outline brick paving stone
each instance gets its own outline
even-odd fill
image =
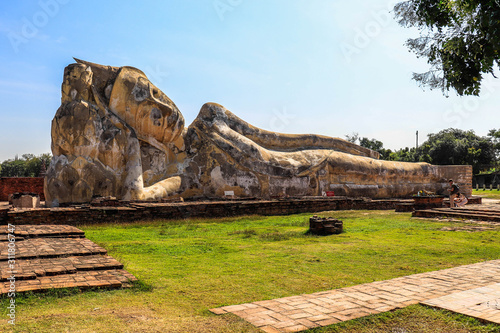
[[[304,295],[286,297],[272,300],[260,301],[234,306],[228,306],[209,310],[216,314],[236,313],[230,309],[241,309],[238,307],[253,305],[251,316],[245,312],[242,318],[266,332],[296,332],[314,327],[331,325],[336,323],[392,310],[421,302],[428,305],[446,308],[443,304],[455,302],[455,306],[463,309],[462,313],[500,324],[500,259],[486,262],[463,266],[432,272],[423,273],[350,287]],[[457,299],[461,299],[461,303],[456,303]]]
[[[278,333],[283,332],[271,326],[264,326],[259,328],[261,329],[261,330],[267,333]]]
[[[309,328],[303,325],[299,324],[298,325],[290,326],[283,329],[283,332],[299,332],[307,329]]]

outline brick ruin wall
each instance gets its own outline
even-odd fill
[[[453,179],[454,182],[459,185],[461,194],[462,193],[469,198],[472,194],[472,188],[473,171],[472,166],[466,165],[468,166],[456,165],[457,166],[451,165],[446,166],[439,166],[438,172],[440,176],[446,179]],[[445,192],[446,194],[449,192]]]
[[[39,194],[41,201],[45,200],[44,191],[44,177],[0,177],[0,201],[8,201],[8,195],[19,192],[27,192]]]
[[[59,208],[47,208],[14,210],[0,209],[0,224],[60,224],[73,226],[106,223],[123,223],[135,221],[166,219],[180,219],[200,217],[225,217],[247,215],[283,215],[303,213],[311,213],[324,211],[358,209],[380,210],[394,209],[401,200],[369,200],[337,197],[333,198],[257,201],[233,201],[166,203],[131,203],[121,202],[120,207],[96,207],[90,206]]]

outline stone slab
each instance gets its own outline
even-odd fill
[[[422,302],[422,304],[443,309],[470,316],[486,321],[498,324],[500,324],[500,283],[450,294],[448,295],[428,300]]]

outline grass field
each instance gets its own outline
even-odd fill
[[[260,332],[234,315],[215,316],[209,312],[210,308],[326,290],[500,258],[500,228],[478,232],[461,231],[444,231],[444,227],[467,227],[465,223],[412,219],[409,214],[383,211],[340,211],[321,214],[321,216],[333,216],[344,221],[345,230],[344,234],[325,237],[306,235],[309,214],[274,217],[247,217],[169,221],[83,227],[87,237],[107,249],[110,254],[125,264],[125,268],[141,280],[136,287],[128,290],[81,292],[69,290],[40,295],[19,296],[17,300],[16,325],[12,328],[7,322],[7,299],[2,300],[0,314],[6,319],[0,321],[0,331],[31,332]],[[500,332],[499,326],[484,325],[477,321],[461,316],[420,306],[413,306],[400,310],[308,332]]]
[[[481,190],[473,190],[472,195],[475,196],[479,196],[492,199],[500,199],[500,191],[496,190],[497,189],[492,190],[486,189],[488,190],[483,190],[479,189]]]

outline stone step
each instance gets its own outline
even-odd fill
[[[438,208],[435,210],[441,211],[452,212],[469,213],[474,214],[495,215],[500,215],[500,210],[477,208],[459,207],[461,208],[452,208],[454,209],[448,208]]]
[[[16,237],[16,241],[21,239],[42,237],[49,238],[57,237],[74,238],[81,238],[85,236],[85,233],[81,230],[73,226],[65,225],[9,225],[0,225],[0,241],[8,241],[8,235],[12,234]]]
[[[14,258],[17,260],[24,259],[43,258],[79,256],[102,254],[107,254],[106,250],[86,238],[30,238],[14,242],[15,246],[15,253],[12,253],[12,251],[9,259],[9,248],[10,242],[0,242],[0,262],[3,261]]]
[[[496,213],[489,211],[483,211],[479,210],[475,211],[471,211],[459,209],[429,209],[425,210],[417,210],[413,212],[412,217],[425,217],[427,218],[444,217],[467,219],[484,221],[495,222],[500,222],[500,212]]]
[[[12,270],[8,261],[0,262],[0,282],[7,281],[13,274],[17,280],[35,279],[41,276],[50,276],[66,274],[72,274],[78,271],[122,269],[122,264],[110,256],[104,255],[92,255],[90,256],[77,256],[53,258],[41,258],[20,260],[16,260]]]
[[[20,280],[0,282],[0,294],[19,293],[31,291],[31,292],[46,291],[51,289],[68,288],[78,288],[82,289],[99,288],[121,288],[130,287],[133,282],[138,280],[133,275],[122,269],[115,269],[111,270],[85,271],[79,271],[73,274],[68,274],[52,276],[42,276],[29,280]]]
[[[414,208],[414,204],[412,203],[398,203],[400,204],[396,204],[396,208],[395,211],[398,212],[412,212]]]

